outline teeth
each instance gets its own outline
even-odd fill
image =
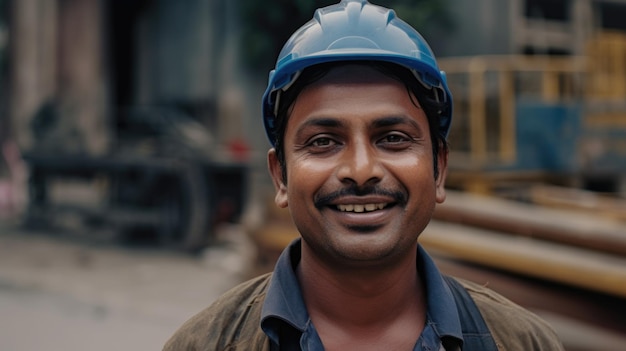
[[[357,212],[355,213],[369,212],[382,209],[385,207],[385,203],[380,203],[376,204],[356,204],[338,205],[337,207],[340,211],[347,212]]]

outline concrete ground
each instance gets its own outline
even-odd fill
[[[237,225],[220,228],[220,244],[207,250],[196,256],[156,249],[126,247],[108,242],[87,240],[48,231],[27,231],[0,222],[0,350],[9,351],[45,350],[54,351],[89,350],[160,350],[168,337],[188,318],[210,304],[217,296],[248,277],[256,256],[254,246]]]

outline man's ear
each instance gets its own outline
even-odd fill
[[[446,147],[440,147],[439,150],[437,159],[438,165],[438,175],[435,180],[436,190],[436,199],[437,203],[442,203],[446,200],[445,182],[447,175],[448,154],[449,152]]]
[[[268,152],[267,158],[268,166],[269,171],[276,191],[275,198],[275,202],[278,207],[282,208],[286,208],[288,205],[288,201],[286,181],[283,177],[283,174],[281,165],[276,154],[276,150],[272,147]]]

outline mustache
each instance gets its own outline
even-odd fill
[[[321,208],[327,206],[339,198],[346,196],[355,196],[378,195],[393,198],[395,203],[402,204],[406,204],[407,200],[406,192],[381,188],[376,186],[360,186],[353,185],[330,193],[324,194],[316,195],[314,199],[314,204],[317,208]]]

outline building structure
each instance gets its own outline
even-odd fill
[[[241,115],[218,123],[219,110],[222,106],[224,80],[230,80],[236,68],[232,65],[231,36],[229,21],[233,20],[233,11],[227,0],[191,0],[187,1],[145,0],[112,1],[94,0],[7,0],[9,24],[7,90],[9,94],[5,118],[9,118],[13,136],[24,150],[31,149],[38,142],[32,132],[33,120],[46,104],[52,104],[59,112],[59,134],[65,138],[55,140],[62,147],[96,154],[106,152],[115,138],[116,128],[122,126],[123,110],[137,106],[174,106],[181,109],[214,131],[219,128],[220,132],[215,134],[225,138],[234,137],[241,132]]]
[[[626,0],[494,0],[448,0],[455,30],[444,39],[432,41],[439,56],[452,56],[530,54],[571,55],[585,54],[587,42],[598,32],[608,30],[626,31]]]
[[[455,101],[455,121],[451,132],[452,160],[451,185],[460,175],[461,181],[480,191],[516,179],[555,181],[567,185],[611,192],[626,192],[626,149],[623,142],[626,138],[626,24],[626,1],[620,0],[475,0],[471,1],[449,0],[454,26],[453,34],[434,42],[442,69],[446,71]]]

